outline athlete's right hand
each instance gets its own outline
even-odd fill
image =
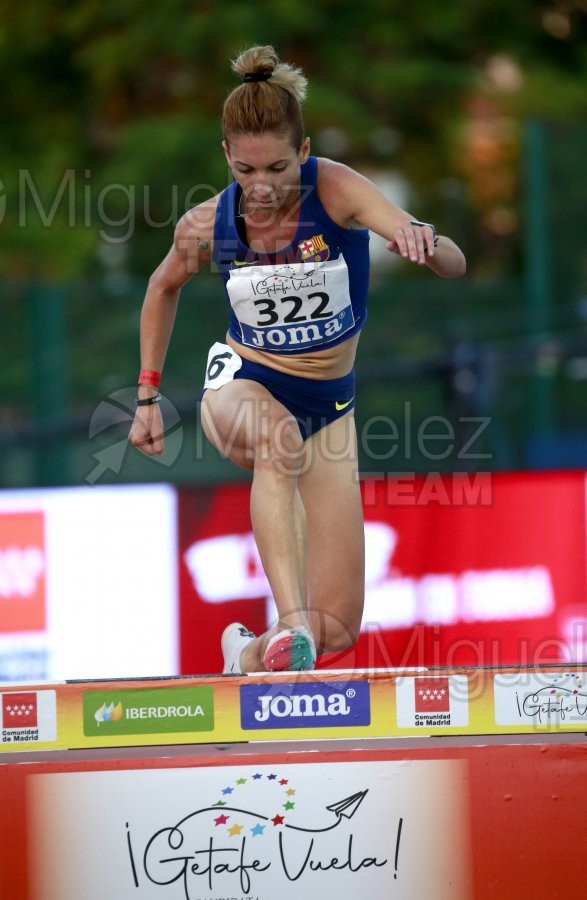
[[[164,450],[164,431],[163,418],[158,404],[138,407],[129,433],[129,441],[138,449],[147,455],[161,455]]]

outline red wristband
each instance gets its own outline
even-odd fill
[[[159,387],[161,382],[161,373],[151,370],[141,370],[139,375],[138,382],[139,385],[150,385]]]

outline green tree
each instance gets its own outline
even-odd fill
[[[566,121],[580,119],[587,110],[586,0],[453,0],[449,5],[426,0],[411,5],[397,0],[328,0],[306,7],[287,0],[264,0],[254,5],[228,0],[221,3],[172,0],[154,6],[138,0],[34,0],[22,5],[0,0],[0,76],[3,83],[0,170],[6,210],[2,224],[0,270],[4,275],[60,278],[112,269],[146,274],[169,244],[174,219],[210,189],[222,189],[228,178],[219,145],[219,114],[224,96],[234,83],[227,63],[244,45],[273,42],[283,57],[301,65],[311,77],[306,122],[318,153],[335,133],[340,157],[352,163],[396,170],[417,187],[422,208],[445,217],[451,178],[460,184],[461,226],[474,262],[495,258],[500,265],[514,266],[519,232],[493,233],[484,217],[486,200],[475,191],[475,173],[464,159],[468,151],[467,127],[477,97],[492,102],[497,118],[508,117],[516,124],[531,115]],[[503,162],[506,171],[514,171],[520,160],[511,145]],[[518,202],[514,177],[507,203]]]

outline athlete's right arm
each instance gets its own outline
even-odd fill
[[[174,324],[181,289],[211,258],[215,214],[217,198],[211,200],[187,212],[176,225],[173,245],[167,255],[150,277],[141,312],[140,323],[140,369],[162,372]],[[133,445],[148,455],[160,455],[164,449],[162,416],[157,403],[138,407],[129,434],[129,439]],[[137,396],[141,399],[157,394],[158,389],[150,385],[139,385]]]

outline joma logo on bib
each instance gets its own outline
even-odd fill
[[[250,328],[242,325],[242,330],[244,343],[251,344],[260,348],[290,348],[301,349],[305,347],[327,342],[345,331],[352,326],[353,322],[345,326],[346,315],[341,314],[342,318],[336,318],[322,324],[312,323],[306,325],[277,328]]]
[[[309,727],[332,727],[370,724],[370,708],[369,685],[364,682],[331,683],[320,684],[303,683],[299,684],[281,684],[268,690],[266,686],[242,686],[240,690],[241,700],[241,724],[243,729]]]

